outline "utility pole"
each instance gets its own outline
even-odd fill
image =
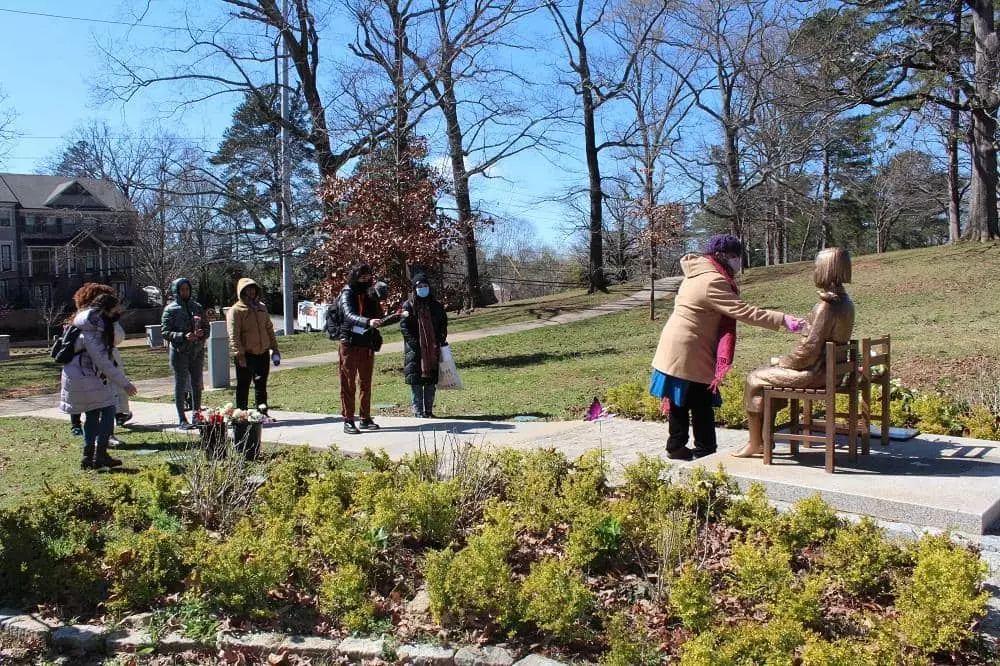
[[[283,34],[288,18],[288,0],[282,0],[282,15],[284,24],[279,35],[282,44],[281,57],[282,62],[280,108],[282,123],[280,129],[281,212],[281,232],[278,236],[282,281],[283,310],[285,336],[294,334],[295,316],[293,298],[292,250],[287,236],[291,226],[290,157],[289,136],[287,125],[289,118],[289,52]]]

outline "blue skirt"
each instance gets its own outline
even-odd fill
[[[653,396],[659,398],[668,398],[673,406],[684,408],[687,392],[691,382],[662,373],[654,368],[650,382],[649,393]],[[717,390],[713,397],[713,407],[721,407],[723,401],[720,394]]]

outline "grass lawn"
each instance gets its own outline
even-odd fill
[[[636,291],[638,287],[616,284],[607,293],[587,294],[585,290],[573,290],[549,296],[482,308],[469,315],[450,314],[449,330],[453,332],[473,330],[538,319],[548,319],[560,314],[585,309],[625,297]],[[60,367],[49,358],[47,349],[15,349],[14,359],[0,364],[0,399],[58,391]],[[129,375],[134,380],[138,380],[170,376],[166,349],[150,349],[144,346],[129,346],[122,349],[123,359]],[[322,333],[317,332],[277,338],[283,357],[290,358],[324,353],[336,350],[336,345]],[[384,343],[392,343],[401,339],[398,325],[392,325],[383,332]]]
[[[983,359],[997,359],[1000,339],[995,328],[1000,305],[1000,245],[976,245],[892,253],[879,257],[862,257],[854,263],[854,282],[849,289],[857,309],[856,337],[867,337],[890,333],[893,337],[893,373],[913,386],[932,387],[942,380],[973,377]],[[651,323],[644,308],[575,323],[455,344],[454,350],[466,390],[438,392],[435,412],[445,416],[487,415],[501,419],[523,414],[552,418],[579,418],[594,397],[603,398],[608,387],[632,381],[647,382],[650,363],[666,314]],[[753,304],[805,316],[816,301],[811,262],[750,271],[742,278],[744,298]],[[274,408],[339,414],[339,383],[334,365],[285,371],[271,376],[269,403]],[[737,350],[736,377],[792,347],[797,336],[740,325]],[[409,391],[402,378],[402,354],[377,355],[374,402],[398,405],[391,413],[404,413],[409,403]],[[210,394],[208,399],[223,403],[231,398],[230,393]]]
[[[112,455],[123,460],[123,467],[114,472],[86,472],[79,469],[82,447],[82,438],[71,435],[68,420],[0,417],[0,427],[4,434],[0,441],[0,475],[3,479],[0,489],[0,506],[14,505],[40,492],[48,485],[78,481],[87,478],[107,481],[115,475],[134,473],[144,467],[158,465],[185,454],[185,450],[196,442],[195,435],[190,436],[153,430],[146,431],[117,429],[117,434],[125,443],[124,447],[109,450]],[[138,453],[155,449],[156,453]]]

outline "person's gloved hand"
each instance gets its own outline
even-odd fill
[[[804,327],[806,323],[805,320],[786,314],[784,317],[784,325],[789,332],[796,333],[801,331]]]
[[[272,355],[271,359],[274,366],[276,366],[280,365],[281,359],[280,353],[276,351],[272,353]]]

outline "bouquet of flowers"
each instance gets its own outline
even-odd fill
[[[236,408],[232,403],[228,403],[221,407],[215,407],[207,408],[195,413],[194,418],[195,423],[200,424],[227,424],[260,423],[264,422],[264,415],[256,409],[244,410]]]

